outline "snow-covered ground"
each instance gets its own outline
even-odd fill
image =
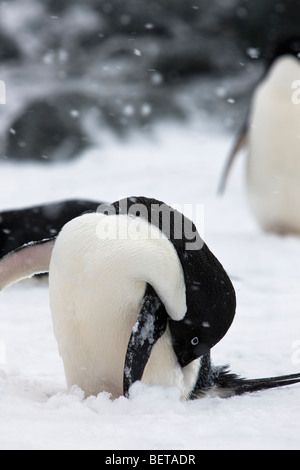
[[[26,164],[3,162],[0,167],[0,210],[74,197],[113,201],[125,196],[138,195],[151,196],[171,204],[190,205],[204,204],[205,240],[227,270],[236,288],[238,305],[236,318],[228,334],[213,350],[213,362],[219,365],[229,363],[234,372],[250,378],[299,372],[300,367],[300,239],[293,237],[282,238],[261,233],[248,210],[244,189],[243,171],[244,157],[234,168],[225,197],[218,197],[216,191],[223,164],[232,141],[232,136],[225,135],[213,124],[196,121],[185,126],[170,124],[161,126],[149,140],[135,135],[126,144],[108,137],[104,147],[90,150],[72,163],[49,165]],[[84,400],[80,389],[67,390],[62,365],[53,335],[48,300],[48,289],[45,281],[28,280],[0,293],[0,449],[182,449],[300,449],[300,385],[227,399],[207,398],[191,402],[180,402],[177,390],[136,384],[130,399],[122,398],[112,401],[106,393]]]

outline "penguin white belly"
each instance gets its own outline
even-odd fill
[[[63,362],[68,386],[77,385],[85,392],[86,396],[99,393],[105,390],[111,393],[114,398],[123,394],[123,370],[126,351],[132,328],[139,313],[146,284],[142,282],[127,282],[120,276],[119,283],[114,271],[112,279],[110,270],[117,261],[108,258],[108,253],[103,253],[96,258],[100,263],[95,262],[93,250],[89,254],[85,252],[86,247],[77,244],[76,268],[66,253],[65,259],[60,249],[58,257],[54,248],[49,277],[50,301],[54,330]],[[70,271],[67,267],[71,261]]]
[[[247,173],[248,193],[250,206],[258,222],[264,230],[280,233],[300,232],[300,106],[293,103],[292,98],[293,91],[292,86],[293,81],[300,77],[300,70],[298,62],[292,58],[280,60],[268,81],[263,82],[256,91],[254,98],[250,123],[251,127],[249,133],[249,149]]]
[[[63,362],[68,386],[77,385],[88,395],[96,395],[105,390],[115,398],[123,394],[123,376],[125,355],[132,330],[140,311],[147,283],[137,275],[139,269],[149,269],[144,260],[125,251],[123,241],[110,239],[100,240],[97,236],[97,226],[100,214],[87,214],[68,223],[57,238],[52,255],[49,276],[50,301],[54,330]],[[143,382],[179,387],[182,397],[186,399],[196,380],[199,366],[199,360],[193,362],[183,369],[179,365],[171,343],[170,334],[167,330],[154,346],[142,378]],[[132,259],[142,267],[132,266]],[[172,272],[166,263],[167,271],[171,277]],[[137,243],[133,240],[133,254]],[[168,249],[174,249],[168,241]],[[160,259],[163,268],[165,263]]]

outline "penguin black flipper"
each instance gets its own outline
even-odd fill
[[[127,350],[125,359],[123,383],[123,388],[124,396],[128,397],[131,385],[135,382],[141,380],[143,373],[151,353],[153,347],[157,341],[165,332],[167,325],[167,313],[163,304],[154,290],[151,285],[147,284],[145,295],[143,301],[142,307],[132,331]]]
[[[228,156],[221,178],[218,189],[218,194],[222,194],[224,193],[228,177],[232,166],[236,157],[242,148],[246,145],[248,137],[248,131],[249,123],[247,118],[237,137],[231,150]]]

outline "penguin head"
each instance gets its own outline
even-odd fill
[[[283,36],[279,37],[274,45],[268,47],[263,55],[266,67],[263,75],[261,79],[261,84],[267,86],[270,92],[280,93],[285,100],[291,101],[291,88],[297,87],[300,74],[300,35],[295,35]]]
[[[169,326],[172,345],[179,364],[183,368],[196,359],[209,352],[211,348],[221,340],[228,330],[234,318],[236,305],[235,292],[231,282],[223,267],[201,238],[194,224],[182,214],[160,201],[141,197],[132,197],[114,203],[113,206],[117,213],[141,217],[161,231],[173,247],[173,251],[177,258],[182,277],[184,301],[184,311],[176,309],[174,302],[165,295],[156,279],[147,279],[147,287],[141,311],[133,328],[126,355],[124,370],[124,394],[127,395],[129,388],[133,382],[141,379],[145,367],[155,344]],[[167,279],[163,280],[163,284],[171,278],[167,275]],[[166,262],[162,258],[160,263]],[[172,288],[169,295],[172,297]]]
[[[268,60],[270,66],[273,63],[279,58],[285,56],[292,56],[300,60],[300,33],[299,35],[295,35],[282,37],[278,39],[275,45],[270,53],[268,53]]]
[[[222,266],[208,248],[205,243],[200,250],[186,254],[185,260],[182,264],[186,282],[186,296],[187,310],[183,319],[179,321],[169,319],[169,323],[174,349],[181,367],[184,367],[194,360],[209,352],[211,348],[221,340],[228,330],[234,318],[236,306],[236,299],[234,289],[230,280]]]

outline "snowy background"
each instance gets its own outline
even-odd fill
[[[0,167],[0,209],[4,210],[70,198],[80,198],[113,201],[125,196],[138,195],[151,196],[171,204],[204,204],[204,233],[206,242],[225,267],[236,288],[238,306],[235,320],[227,335],[211,352],[216,365],[230,364],[232,371],[249,378],[295,373],[300,371],[300,240],[295,237],[281,238],[263,233],[257,227],[247,206],[244,182],[245,155],[241,155],[233,171],[226,195],[220,199],[217,188],[225,159],[234,140],[236,123],[242,120],[253,84],[261,69],[257,63],[242,61],[237,50],[235,66],[243,71],[226,75],[221,64],[222,73],[197,74],[187,78],[182,72],[169,74],[147,62],[150,57],[159,60],[152,48],[139,71],[152,69],[150,87],[145,87],[144,75],[135,75],[138,83],[132,81],[131,64],[118,81],[116,73],[117,59],[127,64],[127,55],[111,53],[114,61],[113,75],[97,80],[99,94],[106,97],[108,107],[90,106],[85,90],[90,89],[87,78],[93,76],[91,69],[79,60],[77,78],[85,76],[87,88],[81,88],[80,97],[59,99],[52,93],[50,101],[44,97],[51,90],[57,91],[58,81],[65,77],[64,88],[78,87],[74,73],[57,76],[55,68],[65,64],[72,51],[61,47],[59,40],[67,25],[56,26],[48,37],[45,28],[43,41],[34,41],[25,27],[35,18],[36,31],[45,16],[45,6],[37,8],[37,2],[15,2],[0,2],[3,37],[13,37],[16,43],[3,58],[0,75],[8,85],[7,105],[1,107],[2,156]],[[47,280],[27,280],[0,293],[0,449],[296,449],[300,449],[300,385],[227,399],[207,398],[191,402],[180,402],[177,390],[135,385],[131,398],[111,401],[106,393],[84,400],[81,390],[66,388],[62,364],[53,334],[49,307]],[[246,2],[221,2],[232,8],[240,3],[239,18],[246,16]],[[142,45],[135,43],[131,59],[143,59]],[[67,124],[59,138],[52,139],[58,120]],[[78,21],[83,29],[92,21],[87,8],[85,17],[80,14]],[[115,2],[85,2],[90,5],[101,4],[107,15]],[[259,34],[244,47],[253,47],[251,54],[257,53]],[[50,24],[61,21],[62,12],[52,11]],[[128,29],[132,16],[123,14],[120,24]],[[117,89],[121,95],[113,102],[119,111],[112,112],[112,97]],[[153,24],[161,17],[157,12],[155,19],[143,19],[143,24]],[[89,63],[95,66],[96,50],[92,49]],[[133,100],[129,88],[139,90],[138,99]],[[209,2],[216,7],[212,15],[219,13],[218,2]],[[99,23],[91,23],[99,35]],[[32,7],[20,11],[21,3]],[[201,2],[186,3],[199,8]],[[212,31],[212,21],[207,23],[207,30]],[[165,38],[161,28],[157,37]],[[55,7],[59,2],[44,2]],[[53,75],[44,72],[49,66]],[[34,120],[25,118],[36,113]],[[50,130],[42,126],[50,122]],[[275,2],[281,6],[288,2]]]

